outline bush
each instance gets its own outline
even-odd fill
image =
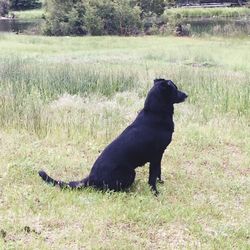
[[[46,2],[46,9],[47,13],[45,17],[45,25],[43,29],[45,34],[50,35],[81,35],[86,34],[86,30],[84,21],[85,11],[86,13],[85,7],[82,1],[72,0],[74,1],[68,0],[63,1],[59,0],[51,0]]]
[[[41,2],[38,0],[10,0],[10,8],[13,10],[20,10],[33,9],[41,7]]]
[[[101,17],[97,15],[97,8],[88,4],[86,6],[85,20],[87,32],[92,35],[103,35],[104,33],[104,23]]]
[[[9,6],[10,6],[9,0],[0,0],[0,16],[4,16],[8,14],[9,10]]]
[[[62,1],[58,0],[51,0],[46,2],[46,8],[47,14],[45,18],[46,22],[44,30],[45,34],[52,35],[83,35],[87,33],[94,35],[129,35],[138,33],[141,28],[141,21],[140,17],[141,11],[139,7],[131,5],[130,1],[124,0],[119,1],[111,0],[94,0],[90,1],[76,0],[73,1],[67,0]]]
[[[96,11],[95,16],[100,18],[102,24],[103,30],[103,34],[114,35],[129,35],[138,33],[141,27],[141,21],[140,17],[141,11],[139,7],[135,6],[136,7],[131,7],[130,2],[126,0],[117,1],[109,0],[103,0],[99,1],[95,1],[94,5],[92,1],[92,6]]]
[[[154,14],[159,15],[163,14],[164,10],[164,9],[166,5],[164,0],[137,0],[133,2],[135,3],[142,9],[142,13],[143,15],[148,14]]]

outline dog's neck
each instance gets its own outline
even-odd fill
[[[166,113],[169,118],[170,116],[172,120],[174,113],[174,105],[170,105],[169,109],[167,109],[168,111],[164,113]]]
[[[159,115],[165,116],[167,115],[168,117],[173,116],[174,110],[173,103],[169,102],[171,101],[166,100],[156,91],[150,91],[150,92],[145,100],[144,109],[146,112],[151,112],[157,114],[161,114]]]
[[[169,105],[165,107],[165,106],[158,107],[150,106],[145,105],[143,109],[146,112],[153,113],[151,114],[156,114],[160,116],[170,118],[172,119],[174,114],[174,105]]]
[[[143,108],[142,113],[150,116],[154,116],[158,118],[154,119],[155,122],[161,124],[165,127],[167,128],[167,130],[174,132],[174,126],[173,117],[174,111],[174,107],[172,104],[172,106],[167,108],[167,109],[162,110],[162,109],[159,110],[149,109],[146,107]]]
[[[160,123],[164,126],[169,130],[173,132],[174,130],[173,113],[174,115],[174,104],[169,101],[162,99],[160,95],[157,94],[157,92],[152,92],[146,98],[143,110],[144,113],[150,115],[157,116],[156,121]]]

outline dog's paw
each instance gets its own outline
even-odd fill
[[[151,188],[152,194],[157,197],[159,195],[159,191],[155,188]]]
[[[165,183],[164,180],[160,179],[158,181],[159,184],[164,184]]]
[[[155,197],[158,197],[159,193],[160,195],[159,191],[155,190],[154,189],[153,193]]]

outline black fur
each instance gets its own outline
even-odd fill
[[[117,191],[123,190],[129,188],[134,181],[136,175],[135,170],[138,166],[142,166],[146,163],[150,162],[149,173],[149,178],[148,182],[155,194],[158,193],[156,186],[157,177],[161,181],[161,162],[164,151],[171,141],[174,130],[173,116],[174,110],[174,103],[179,103],[184,101],[188,97],[185,93],[178,90],[174,83],[170,80],[156,79],[153,86],[147,96],[144,107],[138,115],[133,123],[126,128],[112,143],[108,145],[97,159],[93,166],[89,175],[81,181],[77,181],[68,183],[57,181],[48,176],[44,171],[40,171],[39,174],[43,180],[55,186],[77,188],[91,186],[103,190],[107,189]]]

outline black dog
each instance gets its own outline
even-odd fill
[[[161,159],[166,148],[170,143],[172,139],[172,134],[174,130],[173,116],[174,110],[174,103],[178,103],[182,102],[187,98],[186,94],[178,90],[174,83],[170,80],[156,79],[152,88],[148,93],[143,110],[138,115],[134,122],[123,131],[112,143],[108,145],[97,159],[92,168],[89,176],[80,181],[75,181],[67,183],[61,181],[57,181],[48,176],[43,170],[38,173],[44,181],[62,187],[79,188],[91,186],[103,190],[107,189],[117,191],[123,190],[129,188],[134,181],[136,175],[135,170],[138,167],[150,162],[149,177],[149,184],[156,195],[157,193],[156,184],[157,178],[161,181]]]

